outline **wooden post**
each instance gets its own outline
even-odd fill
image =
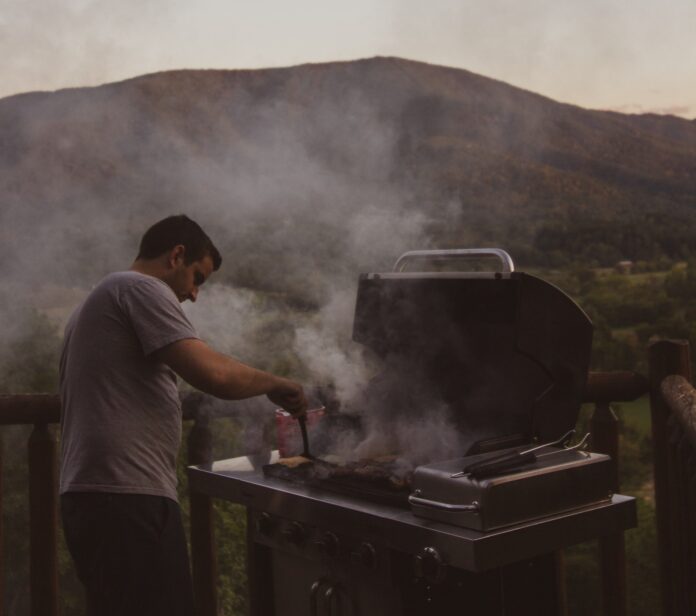
[[[696,487],[694,483],[696,458],[696,391],[688,381],[681,376],[673,375],[663,379],[660,388],[664,400],[670,411],[667,423],[669,434],[668,463],[668,486],[670,510],[674,516],[669,525],[674,537],[680,539],[674,541],[671,557],[672,576],[670,589],[673,613],[693,613],[696,609],[696,592],[693,581],[696,570],[696,530],[694,518],[696,511]]]
[[[217,577],[217,557],[215,548],[213,499],[206,495],[190,490],[190,532],[193,581],[198,614],[202,616],[218,616]],[[206,415],[200,413],[195,417],[194,425],[188,437],[188,460],[191,465],[208,464],[212,462],[212,435],[209,419]]]
[[[666,591],[670,593],[672,610],[674,614],[689,614],[685,592],[686,588],[684,554],[684,545],[685,539],[682,535],[687,514],[685,510],[682,495],[683,486],[680,470],[680,454],[679,449],[683,434],[681,428],[674,415],[670,415],[667,422],[668,436],[668,473],[667,494],[670,516],[669,524],[671,536],[673,540],[669,557],[671,574],[670,585]]]
[[[600,572],[602,588],[602,605],[603,613],[608,616],[619,616],[627,614],[627,600],[625,546],[623,532],[604,536],[599,538],[600,559]],[[592,447],[594,451],[611,456],[612,460],[611,490],[615,493],[619,493],[619,421],[608,402],[598,402],[591,419]]]
[[[654,451],[655,504],[658,541],[658,552],[663,611],[664,616],[676,615],[671,589],[674,574],[671,556],[672,552],[680,538],[671,536],[670,522],[674,513],[671,509],[669,499],[669,438],[667,424],[669,410],[661,393],[660,386],[664,378],[670,375],[679,375],[690,381],[690,355],[688,342],[664,340],[652,344],[649,349],[649,366],[650,396],[652,427],[652,439]]]
[[[690,573],[690,564],[691,556],[689,552],[690,545],[688,532],[691,513],[689,509],[688,488],[688,476],[686,470],[686,461],[688,457],[688,443],[682,430],[680,429],[675,433],[676,438],[673,448],[676,465],[673,469],[675,481],[679,488],[676,493],[678,518],[674,527],[678,530],[680,536],[678,558],[679,573],[678,580],[680,588],[679,593],[684,606],[679,613],[688,614],[694,614],[690,589],[693,583]]]
[[[608,402],[597,402],[591,419],[590,426],[592,437],[592,450],[596,452],[608,455],[612,458],[611,488],[614,493],[619,493],[619,474],[618,467],[619,445],[619,420]]]
[[[688,525],[688,541],[686,548],[688,556],[689,568],[687,575],[689,580],[693,580],[696,575],[696,520],[694,520],[696,513],[696,454],[692,446],[685,462],[685,474],[687,481],[686,489],[688,504],[688,509],[690,514],[687,521]],[[696,587],[692,582],[688,587],[691,608],[696,610]]]
[[[45,423],[39,423],[34,425],[28,444],[30,520],[30,574],[31,616],[58,616],[57,536],[57,464],[56,460],[57,446],[56,438]]]
[[[3,566],[4,558],[2,558],[4,551],[3,524],[4,513],[3,506],[3,487],[2,483],[3,469],[3,435],[0,429],[0,616],[3,616],[4,612],[4,571]]]

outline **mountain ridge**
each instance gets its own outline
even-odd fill
[[[101,272],[120,262],[143,224],[173,211],[184,211],[225,229],[235,261],[249,273],[260,265],[235,245],[253,251],[253,234],[268,233],[269,221],[285,220],[288,237],[273,229],[274,254],[289,249],[293,233],[307,240],[314,260],[337,259],[342,245],[347,268],[392,261],[396,250],[421,246],[448,246],[482,242],[511,245],[529,260],[544,259],[549,232],[581,225],[632,225],[646,235],[652,259],[661,251],[678,258],[696,250],[685,229],[696,217],[696,122],[676,117],[584,109],[465,70],[391,57],[376,58],[263,69],[185,69],[152,73],[98,86],[21,94],[0,99],[0,192],[4,201],[0,221],[13,232],[1,233],[7,258],[21,246],[35,242],[36,257],[30,265],[33,272],[79,269],[79,263],[57,264],[43,249],[54,235],[64,233],[86,250],[98,250],[93,237],[107,224],[113,228],[114,249],[92,266]],[[362,254],[364,238],[378,232],[364,228],[366,218],[385,231],[394,226],[391,240]],[[642,257],[627,245],[619,245],[600,260]],[[651,217],[667,221],[664,225],[643,224]],[[668,221],[679,221],[677,230],[670,233]],[[313,234],[328,239],[313,243]],[[552,249],[562,257],[563,245]]]

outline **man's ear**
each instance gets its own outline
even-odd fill
[[[175,246],[170,250],[168,254],[167,261],[168,265],[172,268],[176,267],[184,262],[185,252],[185,246],[180,244]]]

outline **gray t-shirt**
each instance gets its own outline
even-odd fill
[[[154,352],[176,341],[198,337],[171,288],[160,279],[134,272],[120,272],[106,276],[73,313],[66,327],[60,366],[60,390],[62,406],[61,469],[60,492],[110,492],[158,495],[177,500],[176,460],[181,438],[181,408],[175,372],[152,356]]]

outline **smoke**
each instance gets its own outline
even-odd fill
[[[349,399],[356,395],[365,384],[370,374],[370,368],[365,360],[364,349],[350,342],[351,327],[355,302],[355,294],[353,289],[336,290],[333,296],[312,320],[295,330],[294,350],[312,376],[316,384],[333,387],[339,400]]]
[[[203,287],[195,305],[187,302],[183,306],[200,336],[218,351],[233,356],[241,361],[271,370],[276,362],[286,356],[293,339],[293,327],[307,318],[302,312],[292,310],[275,299],[248,289],[235,289],[225,284],[212,284],[207,288]]]
[[[350,446],[355,456],[404,450],[413,461],[456,448],[441,400],[427,400],[427,418],[403,414],[396,427],[377,405],[358,402],[368,384],[383,368],[370,352],[351,340],[358,277],[361,272],[390,270],[397,257],[406,250],[431,246],[429,209],[414,207],[413,183],[406,184],[398,171],[400,140],[399,112],[384,114],[384,101],[360,87],[342,87],[340,79],[316,92],[302,92],[282,71],[265,76],[262,88],[231,73],[202,72],[160,75],[94,89],[0,101],[0,130],[11,137],[11,147],[0,151],[6,202],[0,214],[5,272],[19,305],[36,306],[37,295],[49,285],[72,292],[53,293],[54,305],[44,301],[39,310],[61,327],[77,300],[106,273],[130,267],[142,231],[161,217],[183,211],[199,222],[223,252],[223,266],[202,289],[197,302],[184,306],[201,337],[217,349],[254,366],[301,380],[308,388],[329,387],[348,409],[363,415],[366,434]],[[243,448],[258,450],[274,438],[264,426],[272,422],[272,405],[263,399],[235,404],[243,421]],[[460,214],[448,199],[437,212],[439,225]]]
[[[463,456],[463,439],[452,420],[450,409],[439,402],[433,401],[419,409],[419,413],[412,416],[400,417],[390,412],[391,421],[387,422],[383,416],[378,413],[366,413],[366,436],[348,457],[354,459],[373,458],[390,454],[397,454],[404,471],[412,470],[417,465],[429,462]]]

